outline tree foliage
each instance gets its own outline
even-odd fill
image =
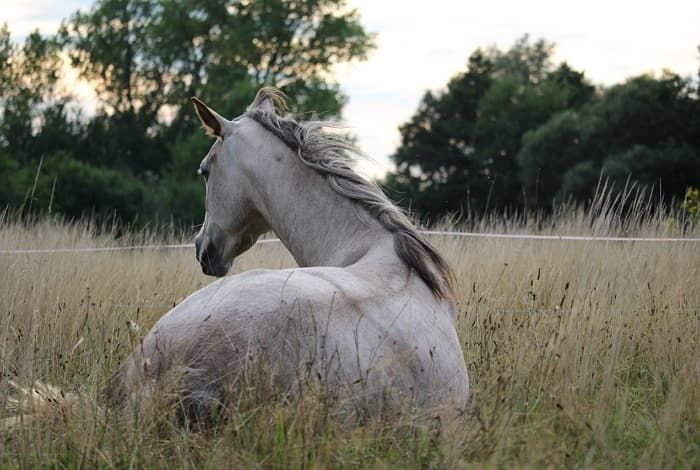
[[[0,28],[0,173],[6,182],[0,189],[0,206],[9,205],[31,211],[51,209],[76,218],[85,213],[116,214],[125,221],[174,218],[190,224],[201,219],[204,187],[194,173],[209,144],[188,104],[194,94],[214,103],[224,115],[234,116],[242,112],[256,90],[263,84],[277,85],[290,95],[292,111],[314,110],[327,117],[339,116],[346,99],[331,78],[335,64],[364,59],[373,46],[373,37],[362,28],[357,11],[348,8],[344,0],[97,0],[88,11],[78,11],[65,20],[56,36],[44,37],[34,31],[21,45],[12,41],[6,24]],[[447,213],[484,212],[488,210],[550,208],[558,199],[588,200],[602,176],[620,189],[631,182],[657,188],[664,197],[682,199],[688,186],[700,186],[700,76],[686,79],[669,72],[658,77],[640,76],[608,88],[594,87],[581,72],[553,60],[554,44],[524,36],[506,51],[491,47],[472,52],[465,70],[452,78],[442,92],[426,92],[415,114],[400,128],[401,143],[393,156],[397,168],[384,183],[395,197],[423,216],[434,219]],[[98,99],[95,115],[82,115],[72,97],[59,89],[64,57],[95,88]]]
[[[692,124],[700,108],[696,89],[687,81],[673,74],[667,73],[658,79],[647,76],[637,77],[605,90],[578,110],[567,110],[552,117],[548,122],[524,135],[522,148],[517,157],[520,168],[520,179],[525,192],[532,203],[539,201],[546,204],[553,200],[571,197],[584,200],[591,197],[599,178],[605,178],[621,189],[629,182],[659,189],[668,197],[682,198],[688,186],[697,185],[700,178],[700,132]]]
[[[373,46],[373,37],[362,28],[357,11],[347,8],[344,0],[260,0],[254,1],[196,0],[97,0],[88,11],[78,11],[65,20],[56,36],[45,38],[34,32],[21,47],[12,42],[6,25],[0,31],[0,174],[11,176],[12,183],[0,190],[0,204],[56,210],[75,217],[87,212],[116,213],[124,220],[147,219],[156,215],[191,222],[202,218],[203,186],[194,173],[208,146],[188,102],[191,95],[214,102],[224,115],[234,116],[242,112],[260,85],[276,85],[294,99],[292,110],[314,109],[328,117],[339,116],[346,99],[331,77],[335,64],[364,59]],[[64,52],[79,75],[93,86],[98,98],[96,115],[88,117],[76,113],[68,95],[59,99],[52,96],[62,67],[60,54]]]
[[[607,89],[593,87],[582,73],[563,63],[556,65],[552,62],[553,45],[542,40],[533,42],[525,35],[506,51],[496,49],[476,50],[470,57],[466,71],[452,78],[443,92],[426,94],[413,117],[400,128],[401,144],[393,156],[397,170],[384,183],[395,196],[421,215],[434,218],[449,213],[480,212],[492,209],[550,208],[555,201],[571,197],[584,201],[591,197],[601,176],[620,189],[630,182],[660,188],[665,197],[682,197],[687,187],[700,184],[700,139],[698,83],[668,72],[658,78],[647,76],[636,77]]]

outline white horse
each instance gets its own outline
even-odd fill
[[[187,412],[198,417],[216,406],[225,405],[231,388],[238,386],[254,361],[273,379],[281,393],[299,393],[305,385],[321,386],[328,395],[350,409],[381,410],[407,403],[425,410],[439,408],[450,414],[466,406],[470,386],[463,354],[455,329],[455,305],[447,263],[377,187],[355,174],[345,157],[352,147],[341,139],[323,133],[323,122],[301,122],[277,112],[283,105],[280,93],[264,87],[243,115],[229,122],[196,98],[192,99],[203,126],[216,140],[198,169],[206,183],[206,215],[196,239],[196,256],[205,274],[221,277],[227,273],[236,257],[251,247],[261,235],[272,229],[301,267],[282,270],[256,270],[220,279],[197,291],[162,317],[116,373],[113,384],[114,396],[126,402],[138,402],[154,392],[168,372],[177,366],[184,373],[183,400]]]

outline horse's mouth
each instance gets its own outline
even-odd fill
[[[228,270],[220,265],[213,265],[204,263],[200,263],[202,271],[205,275],[217,277],[223,277],[227,274]]]

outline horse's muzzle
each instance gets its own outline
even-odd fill
[[[207,243],[205,247],[199,237],[195,240],[196,258],[199,263],[204,274],[210,276],[221,277],[225,276],[228,271],[229,267],[222,259],[218,251],[212,243]]]

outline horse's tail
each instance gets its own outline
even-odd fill
[[[87,402],[87,397],[63,391],[59,387],[36,380],[31,387],[24,387],[9,379],[7,383],[11,392],[5,399],[3,414],[4,418],[0,419],[0,430],[10,430],[23,427],[40,418],[54,416],[59,416],[66,418],[76,412],[79,407],[84,406]]]

